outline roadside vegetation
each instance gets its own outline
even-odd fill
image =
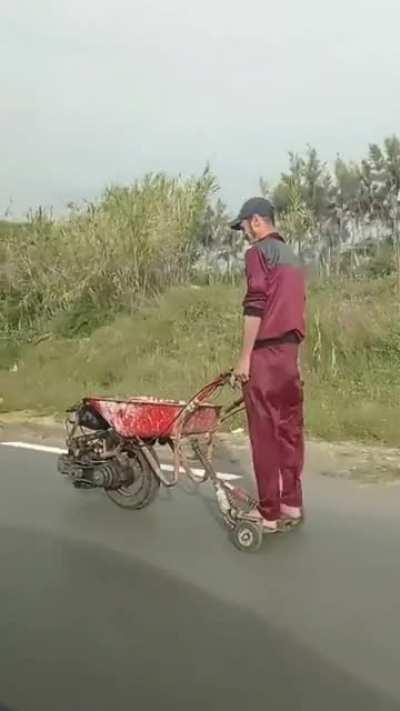
[[[24,223],[0,222],[0,411],[22,410],[59,413],[88,392],[115,394],[147,394],[180,398],[189,396],[205,382],[234,364],[239,346],[243,281],[241,276],[243,243],[227,229],[227,210],[217,198],[217,183],[208,169],[199,178],[185,179],[152,174],[128,187],[110,187],[98,202],[72,207],[63,219],[56,220],[39,210]],[[399,445],[400,341],[400,264],[399,253],[400,143],[394,138],[385,140],[383,147],[370,146],[368,157],[359,164],[345,164],[340,158],[330,170],[310,147],[303,156],[290,156],[289,172],[270,191],[264,180],[260,184],[261,191],[274,194],[281,226],[304,260],[309,272],[309,336],[302,355],[307,399],[307,428],[311,435],[329,439],[377,440],[394,446]]]

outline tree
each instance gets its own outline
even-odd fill
[[[287,205],[286,210],[280,215],[280,223],[282,230],[289,241],[296,243],[298,253],[301,258],[304,248],[308,242],[312,239],[315,222],[313,214],[303,199],[301,188],[295,179],[289,179],[287,186]]]
[[[292,152],[289,153],[289,173],[282,173],[281,178],[273,193],[275,203],[278,213],[287,211],[290,200],[290,194],[293,190],[293,186],[296,186],[296,190],[307,209],[311,211],[316,221],[320,222],[328,212],[333,185],[332,180],[327,164],[319,159],[316,149],[308,145],[304,157]]]
[[[338,155],[334,165],[335,187],[335,192],[336,202],[340,204],[341,208],[346,211],[353,211],[357,210],[359,202],[361,185],[361,178],[359,166],[355,163],[350,163],[346,164],[344,160]]]

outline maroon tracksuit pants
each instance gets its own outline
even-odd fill
[[[304,456],[303,421],[303,400],[302,385],[298,364],[298,344],[287,343],[255,349],[252,354],[249,382],[244,387],[244,392],[253,458],[253,464],[258,487],[260,513],[268,520],[274,521],[280,519],[280,504],[297,507],[302,507],[302,493],[301,478]]]

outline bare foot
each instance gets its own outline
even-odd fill
[[[284,504],[281,504],[281,513],[283,519],[288,519],[296,521],[302,518],[303,515],[301,507],[296,507],[288,506]]]
[[[264,518],[258,509],[254,508],[247,515],[247,516],[262,523],[263,530],[274,533],[278,531],[278,521],[271,521]]]

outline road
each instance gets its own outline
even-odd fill
[[[261,552],[250,556],[234,550],[217,516],[211,490],[206,485],[198,491],[183,486],[171,492],[163,490],[155,504],[141,512],[126,512],[113,505],[101,491],[77,491],[56,473],[54,454],[0,447],[1,494],[0,499],[0,703],[12,711],[102,711],[191,709],[240,710],[252,704],[273,709],[374,711],[400,709],[400,569],[399,565],[400,487],[364,487],[310,473],[306,476],[307,524],[292,533],[265,539]],[[220,461],[219,469],[232,472],[232,463]]]

